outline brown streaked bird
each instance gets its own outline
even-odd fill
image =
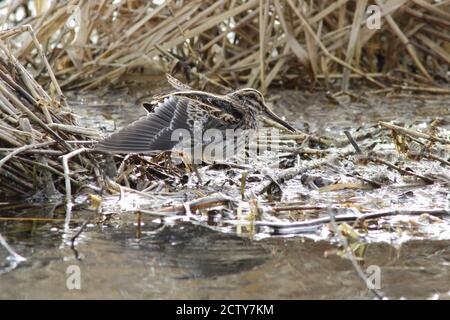
[[[96,146],[96,150],[114,153],[131,153],[154,154],[159,152],[172,150],[178,142],[173,139],[172,135],[176,129],[184,129],[193,134],[199,124],[195,121],[201,121],[202,133],[209,129],[217,129],[223,132],[227,129],[236,129],[249,130],[258,128],[258,114],[266,117],[276,122],[291,132],[296,132],[294,128],[271,111],[266,105],[262,94],[257,90],[251,88],[241,89],[225,95],[218,95],[202,91],[194,90],[168,75],[168,81],[177,91],[157,97],[151,103],[143,103],[143,107],[148,111],[147,115],[137,120],[121,130],[102,141]]]

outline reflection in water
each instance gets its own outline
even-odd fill
[[[141,238],[137,240],[134,222],[116,224],[88,224],[77,240],[77,249],[81,260],[77,260],[69,245],[61,245],[63,234],[63,215],[56,210],[53,217],[54,221],[0,221],[0,230],[17,252],[27,257],[27,261],[11,272],[0,275],[0,298],[87,298],[212,299],[249,299],[356,298],[373,299],[372,295],[363,285],[352,268],[350,262],[336,255],[336,246],[325,241],[315,241],[303,238],[269,238],[257,241],[230,234],[224,234],[187,223],[180,223],[152,231],[150,225],[143,225]],[[410,241],[397,248],[385,243],[368,244],[360,263],[364,271],[371,265],[380,266],[382,291],[390,298],[427,298],[436,293],[440,298],[449,298],[448,292],[450,288],[450,241]],[[67,268],[75,264],[81,269],[81,290],[68,290],[66,286]],[[72,229],[75,233],[81,224],[81,218],[91,213],[74,211]],[[23,218],[30,213],[21,213]],[[0,255],[5,254],[0,247]]]
[[[263,264],[268,257],[266,250],[257,242],[253,242],[248,239],[238,237],[232,234],[228,234],[218,233],[206,228],[193,225],[189,223],[186,223],[161,229],[161,232],[147,236],[144,235],[136,244],[143,254],[142,258],[149,257],[153,257],[157,259],[161,267],[176,268],[182,271],[183,275],[176,277],[180,279],[201,278],[212,277],[243,272],[251,269],[256,266]],[[115,232],[111,234],[111,241],[122,241],[126,240],[122,232]]]

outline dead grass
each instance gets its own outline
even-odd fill
[[[10,25],[31,24],[58,79],[63,90],[79,88],[90,89],[121,84],[133,73],[156,73],[160,72],[183,73],[193,86],[202,87],[209,83],[229,88],[246,86],[259,88],[265,92],[269,86],[321,88],[345,90],[361,83],[362,78],[366,84],[382,89],[396,87],[442,88],[448,81],[448,66],[450,59],[449,28],[449,1],[403,0],[367,0],[355,1],[345,0],[329,1],[271,0],[167,1],[160,5],[147,1],[136,0],[119,2],[66,0],[52,2],[36,0],[36,11],[31,10],[31,1],[9,2],[6,19]],[[35,74],[41,83],[49,83],[50,78],[31,38],[25,38],[12,47],[21,62]],[[382,9],[381,29],[368,29],[366,7],[375,4]],[[17,11],[24,9],[29,13],[17,21]]]
[[[63,95],[44,55],[38,56],[46,68],[46,72],[54,80],[50,82],[50,90],[46,91],[17,59],[10,49],[8,43],[11,38],[26,34],[30,37],[32,44],[39,48],[40,45],[29,26],[24,26],[6,31],[0,32],[0,153],[0,187],[3,196],[14,195],[27,196],[34,196],[40,198],[59,198],[64,188],[64,177],[79,189],[89,182],[96,176],[94,172],[98,169],[91,156],[79,156],[70,163],[71,171],[69,176],[60,156],[75,151],[81,145],[91,145],[94,139],[99,139],[97,130],[84,128],[77,125],[73,115],[67,106]]]
[[[362,83],[372,86],[380,93],[401,90],[448,95],[449,33],[449,0],[437,3],[423,0],[302,1],[294,0],[271,0],[167,1],[159,5],[149,1],[134,0],[117,2],[68,0],[56,1],[37,0],[33,1],[8,1],[0,5],[2,25],[11,26],[0,32],[0,152],[5,156],[0,159],[0,186],[9,192],[22,195],[40,194],[50,197],[65,191],[70,196],[70,186],[82,187],[94,179],[102,186],[99,167],[85,147],[98,137],[98,131],[79,127],[67,107],[63,92],[72,89],[92,89],[133,84],[133,74],[147,74],[180,73],[193,86],[202,88],[209,84],[223,90],[245,86],[260,88],[264,93],[269,87],[330,89],[342,92]],[[368,29],[366,7],[376,3],[382,11],[381,29]]]

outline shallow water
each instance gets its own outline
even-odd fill
[[[12,272],[1,275],[0,299],[17,299],[42,298],[48,299],[79,298],[222,299],[309,299],[313,298],[372,299],[372,295],[362,284],[347,260],[341,258],[334,254],[335,246],[326,241],[317,241],[301,238],[273,238],[256,241],[230,234],[221,233],[187,223],[180,223],[152,233],[156,226],[144,225],[140,239],[136,238],[136,227],[131,223],[116,225],[88,226],[79,239],[75,251],[62,244],[62,223],[9,223],[6,227],[3,222],[2,233],[7,235],[11,245],[29,259]],[[397,248],[385,243],[366,245],[362,267],[364,271],[372,264],[381,268],[381,288],[389,298],[432,298],[449,299],[450,253],[450,241],[422,241],[408,241]],[[79,266],[81,274],[81,290],[68,290],[66,286],[68,267],[74,265]],[[70,226],[76,229],[76,222]]]
[[[130,213],[110,217],[105,221],[95,213],[74,208],[71,223],[65,226],[65,206],[61,204],[23,208],[19,206],[0,207],[0,233],[14,250],[28,260],[17,264],[0,245],[0,299],[46,298],[51,299],[71,298],[228,299],[290,299],[339,298],[372,299],[373,295],[357,276],[349,260],[345,259],[335,242],[329,237],[318,234],[286,237],[275,237],[262,233],[227,227],[220,229],[181,220],[162,226],[153,217],[143,216],[141,229],[137,227],[136,216]],[[450,299],[450,224],[447,216],[438,223],[399,216],[396,221],[390,220],[385,232],[379,230],[359,245],[358,256],[363,271],[373,265],[379,267],[381,291],[389,298],[409,298]],[[435,117],[448,118],[448,99],[373,99],[368,103],[353,103],[347,108],[332,105],[322,96],[287,92],[273,107],[278,114],[283,114],[290,120],[295,118],[297,127],[309,127],[310,132],[327,133],[344,138],[343,130],[372,125],[379,121],[401,119],[410,124],[428,120]],[[86,96],[73,106],[76,113],[83,115],[81,122],[90,126],[99,124],[109,132],[137,118],[143,111],[135,108],[133,98],[97,100],[98,98]],[[415,190],[385,190],[384,205],[438,207],[448,207],[448,189],[428,190],[424,186]],[[302,188],[300,180],[292,179],[287,186],[289,191],[284,200],[297,200],[307,195],[322,200],[330,196]],[[81,278],[81,289],[69,290],[67,285],[69,266],[79,266]],[[355,191],[344,190],[333,195],[334,198],[353,200],[362,196]],[[88,219],[84,229],[71,249],[71,239]],[[99,105],[95,108],[84,108],[93,101]],[[379,205],[377,193],[370,196]],[[434,192],[436,199],[430,198],[428,192]],[[396,198],[405,193],[401,201]]]

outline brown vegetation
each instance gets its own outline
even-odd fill
[[[134,72],[158,73],[180,71],[196,86],[203,86],[208,82],[230,88],[245,86],[259,88],[264,91],[270,86],[294,87],[339,88],[345,90],[351,87],[352,79],[364,79],[367,84],[381,89],[394,88],[449,93],[442,85],[448,81],[450,13],[448,0],[437,2],[422,0],[355,1],[345,0],[330,1],[272,0],[166,1],[162,4],[138,0],[113,2],[69,0],[49,2],[36,0],[36,13],[31,11],[30,1],[11,2],[5,19],[12,25],[28,23],[33,26],[37,39],[43,44],[45,53],[63,89],[85,88],[90,89],[122,83]],[[13,50],[24,65],[33,69],[41,80],[48,79],[38,53],[29,37]],[[368,5],[378,5],[382,16],[380,29],[369,29],[367,9]],[[15,13],[22,7],[27,15],[18,21]]]
[[[380,92],[402,89],[432,93],[448,93],[449,34],[449,1],[434,2],[422,0],[354,1],[345,0],[331,1],[267,0],[172,1],[156,4],[151,1],[88,1],[74,0],[52,1],[10,1],[0,5],[2,23],[10,27],[0,32],[0,151],[4,156],[0,160],[1,188],[16,194],[29,195],[41,191],[48,197],[64,190],[70,195],[70,185],[81,187],[93,179],[100,181],[100,171],[92,155],[82,148],[98,138],[98,131],[79,127],[67,107],[63,91],[73,89],[90,89],[133,84],[132,74],[146,74],[181,73],[193,86],[201,88],[208,84],[223,89],[245,86],[258,87],[264,92],[271,86],[346,90],[362,81]],[[368,29],[366,7],[374,4],[380,5],[383,17],[380,29]]]

